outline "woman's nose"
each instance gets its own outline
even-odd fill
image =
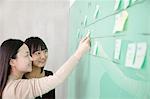
[[[45,53],[41,53],[41,59],[45,59],[46,57]]]
[[[30,61],[33,61],[33,58],[30,56],[29,55]]]

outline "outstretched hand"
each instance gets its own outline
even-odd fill
[[[83,38],[81,39],[79,44],[78,48],[75,53],[75,55],[79,60],[90,48],[90,34],[88,32],[87,35]]]

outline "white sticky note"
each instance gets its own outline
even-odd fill
[[[135,57],[134,68],[139,69],[142,67],[146,54],[147,48],[147,43],[146,42],[142,42],[137,44],[136,56]]]
[[[93,51],[93,55],[97,55],[98,47],[98,43],[96,41],[94,47]]]
[[[130,4],[130,0],[123,0],[124,2],[124,9],[126,9],[129,5]]]
[[[119,27],[118,25],[121,20],[120,17],[121,17],[120,14],[116,14],[115,19],[115,23],[113,33],[116,33]]]
[[[120,0],[115,0],[114,6],[114,10],[118,10],[120,4]]]
[[[85,16],[84,21],[83,25],[84,24],[85,27],[87,24],[87,16]]]
[[[115,26],[113,32],[113,33],[120,32],[124,30],[124,27],[128,17],[128,12],[124,10],[125,11],[123,11],[120,13],[116,15],[115,22]]]
[[[120,58],[121,46],[121,39],[116,39],[115,44],[115,50],[114,55],[114,59],[119,60]]]
[[[94,19],[96,19],[98,15],[100,6],[98,5],[96,5],[96,9],[94,15]]]
[[[130,43],[129,45],[128,43],[127,51],[126,55],[125,66],[130,67],[132,67],[134,62],[135,55],[136,51],[136,43]]]

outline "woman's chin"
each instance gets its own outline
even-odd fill
[[[32,68],[31,68],[27,71],[30,72],[32,71]]]
[[[45,66],[45,64],[40,64],[41,65],[37,66],[41,68]]]

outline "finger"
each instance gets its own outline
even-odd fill
[[[84,42],[85,37],[84,39],[83,37],[80,41],[80,43]]]
[[[81,39],[81,42],[83,42],[88,38],[86,37],[85,37]]]
[[[86,39],[90,37],[90,32],[88,32],[84,38],[82,38],[80,42],[84,42]]]
[[[87,37],[84,42],[86,43],[90,43],[90,39],[91,38]]]
[[[85,37],[89,37],[90,36],[90,32],[88,32]]]

